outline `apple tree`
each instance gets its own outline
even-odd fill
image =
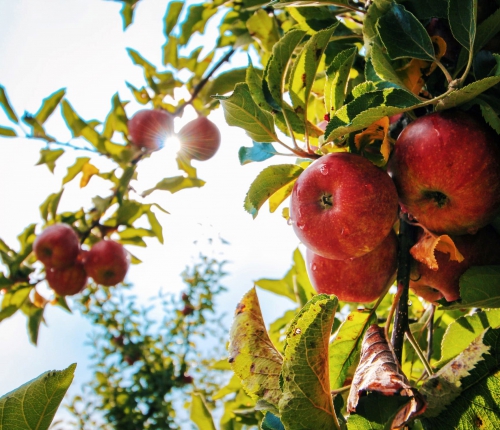
[[[102,123],[81,118],[61,90],[47,97],[36,114],[25,114],[19,121],[2,86],[0,102],[14,125],[0,127],[1,135],[14,137],[20,134],[47,142],[39,161],[51,170],[67,146],[77,146],[116,162],[116,169],[101,173],[87,157],[79,157],[63,180],[63,185],[81,175],[81,187],[96,175],[112,183],[112,194],[95,197],[88,209],[59,213],[57,207],[63,191],[48,196],[41,208],[44,228],[67,223],[78,236],[85,268],[86,251],[106,242],[144,246],[144,236],[164,238],[154,210],[164,210],[157,205],[145,204],[132,192],[137,165],[161,145],[143,137],[143,129],[169,134],[170,117],[180,116],[189,104],[203,117],[221,106],[228,124],[245,129],[250,141],[237,152],[241,164],[281,159],[262,170],[243,196],[245,210],[255,219],[267,201],[271,212],[279,210],[305,248],[305,259],[299,247],[293,254],[293,267],[281,280],[261,278],[237,305],[229,336],[228,361],[235,376],[216,393],[200,386],[209,403],[195,395],[192,400],[193,422],[200,428],[216,428],[210,413],[213,399],[222,401],[225,412],[219,427],[277,429],[500,428],[500,399],[498,395],[500,278],[499,236],[500,190],[499,105],[500,2],[481,0],[272,1],[246,0],[187,5],[177,1],[170,2],[166,12],[162,67],[157,67],[131,48],[128,55],[144,72],[144,87],[129,86],[136,103],[164,118],[145,125],[127,114],[128,105],[116,94],[109,115]],[[50,302],[38,294],[35,286],[50,275],[51,265],[43,269],[31,250],[41,226],[32,224],[19,237],[19,251],[0,242],[4,271],[0,280],[4,293],[0,320],[20,310],[27,315],[30,335],[34,342],[47,305],[69,306],[63,293]],[[153,190],[175,191],[203,185],[190,160],[203,160],[219,146],[216,132],[195,141],[208,126],[199,121],[180,133],[186,143],[177,160],[183,175],[161,180]],[[295,307],[265,327],[256,288],[267,290],[293,302]],[[183,55],[194,33],[203,33],[208,21],[217,19],[220,33],[210,54],[200,59],[201,47]],[[46,133],[44,123],[58,106],[74,138],[71,142],[61,142]],[[102,310],[101,318],[106,321],[105,303],[98,300],[102,282],[91,274],[93,282],[82,292]],[[141,1],[123,1],[123,26],[133,25],[133,14]],[[220,69],[239,50],[248,52],[248,65]],[[185,87],[191,96],[182,100],[175,99],[175,88]],[[135,227],[142,216],[149,221],[149,228]],[[180,80],[180,70],[189,70],[189,78]],[[100,380],[93,385],[106,398]],[[146,380],[147,388],[154,389],[154,380]],[[193,145],[205,142],[208,150]]]

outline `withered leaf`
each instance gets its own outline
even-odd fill
[[[439,251],[443,253],[448,253],[450,256],[450,260],[461,262],[465,259],[464,258],[449,235],[441,235],[439,236],[431,232],[421,225],[419,225],[423,230],[414,246],[410,250],[411,255],[418,261],[423,263],[433,270],[438,270],[438,264],[435,255],[435,251]]]
[[[426,411],[426,401],[415,388],[411,387],[406,377],[399,372],[399,368],[385,338],[383,329],[377,325],[371,325],[368,329],[363,340],[359,365],[354,375],[348,399],[347,411],[352,413],[356,412],[360,396],[369,392],[375,392],[387,396],[402,396],[412,399],[399,410],[391,424],[391,429],[397,429],[403,427],[407,422]]]
[[[242,299],[237,306],[233,323],[230,334],[229,361],[234,372],[241,380],[243,386],[250,396],[264,400],[277,408],[281,393],[279,386],[279,380],[283,359],[269,338],[262,316],[259,301],[254,287]]]

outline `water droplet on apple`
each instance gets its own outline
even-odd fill
[[[321,174],[326,175],[328,175],[329,171],[328,167],[325,165],[321,165],[319,169]]]
[[[317,269],[317,265],[315,264],[313,264],[311,268],[313,270],[311,271],[316,271]]]

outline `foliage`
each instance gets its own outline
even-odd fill
[[[296,157],[296,161],[271,165],[256,177],[244,200],[244,209],[255,217],[267,200],[273,213],[289,197],[295,180],[311,161],[331,152],[356,152],[384,169],[401,126],[428,112],[459,108],[481,117],[498,133],[500,129],[499,58],[500,4],[478,0],[453,0],[427,1],[407,0],[271,1],[246,0],[188,5],[177,1],[170,2],[166,11],[162,68],[152,64],[134,49],[127,50],[132,61],[143,70],[145,84],[140,89],[128,84],[136,104],[163,109],[179,117],[188,104],[203,116],[221,105],[228,124],[244,129],[253,143],[239,149],[240,164],[265,161],[284,154]],[[392,422],[408,422],[409,428],[432,428],[452,421],[457,428],[498,426],[498,344],[499,270],[498,266],[472,267],[460,280],[462,300],[438,305],[422,302],[410,292],[411,307],[407,306],[409,274],[399,270],[398,293],[392,291],[374,304],[357,305],[339,302],[335,296],[314,295],[305,272],[303,257],[296,250],[293,268],[280,280],[261,279],[255,284],[294,301],[297,309],[278,318],[266,333],[255,290],[248,293],[238,306],[231,334],[230,359],[235,376],[215,393],[215,385],[197,379],[190,418],[200,427],[215,427],[209,412],[215,401],[223,400],[220,429],[240,429],[256,425],[268,429],[334,428],[339,429],[390,428]],[[143,203],[142,198],[157,190],[177,191],[205,184],[186,160],[177,160],[183,175],[164,179],[141,196],[133,195],[137,165],[150,154],[130,145],[127,127],[127,104],[116,94],[109,114],[102,122],[80,118],[62,89],[44,99],[37,113],[20,116],[12,108],[5,88],[0,87],[0,103],[11,124],[0,127],[0,134],[9,139],[22,134],[21,122],[30,128],[26,136],[46,143],[39,160],[52,171],[66,147],[78,148],[113,161],[115,168],[101,173],[88,157],[77,158],[62,182],[61,191],[48,196],[40,207],[43,225],[64,222],[73,225],[85,247],[107,236],[129,245],[145,246],[144,237],[154,237],[163,243],[163,230],[153,210],[166,211],[157,205]],[[188,287],[182,315],[178,300],[163,300],[166,322],[158,327],[124,295],[92,285],[83,293],[78,308],[104,330],[96,340],[96,378],[90,386],[101,399],[94,405],[110,426],[117,428],[176,428],[172,394],[191,385],[185,374],[195,360],[190,338],[206,328],[205,313],[213,310],[211,294],[218,294],[218,262],[207,260],[184,277]],[[20,310],[28,317],[28,331],[34,344],[47,304],[68,307],[63,297],[49,302],[36,293],[36,285],[45,279],[31,252],[39,225],[31,224],[20,235],[17,250],[0,241],[0,255],[4,267],[0,280],[3,291],[0,321]],[[350,404],[348,418],[346,390],[357,375],[362,346],[369,344],[369,326],[375,322],[386,323],[384,334],[392,336],[394,347],[387,345],[386,354],[396,354],[391,371],[404,373],[404,391],[424,394],[428,409],[403,400],[379,374],[372,383],[382,388],[360,399],[359,406]],[[112,193],[96,196],[86,208],[60,213],[57,208],[66,184],[81,175],[80,186],[84,188],[95,175],[111,185]],[[191,48],[193,34],[203,34],[209,20],[218,20],[219,34],[211,52],[201,59],[202,47]],[[58,107],[74,139],[64,143],[46,133],[43,125]],[[140,1],[122,1],[124,28],[131,25]],[[249,53],[249,67],[222,67],[238,50]],[[391,329],[391,320],[396,307],[409,320]],[[76,399],[73,407],[84,421],[89,406]],[[444,25],[445,33],[430,34],[435,18]],[[175,90],[182,87],[190,91],[187,100],[178,100]],[[486,17],[477,12],[488,6],[491,10]],[[149,228],[136,227],[143,216]],[[409,238],[401,227],[401,245]],[[397,342],[404,344],[401,356],[397,350]],[[434,245],[427,257],[433,261]],[[402,249],[403,259],[411,255]]]

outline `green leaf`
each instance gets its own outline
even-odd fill
[[[477,337],[483,333],[486,328],[491,327],[495,328],[500,326],[500,309],[494,309],[478,312],[472,315],[468,315],[460,317],[454,322],[448,326],[441,343],[441,357],[437,366],[441,367],[455,357],[469,346]]]
[[[254,219],[257,215],[260,208],[271,195],[298,177],[304,169],[300,166],[289,164],[284,165],[275,165],[265,168],[252,183],[245,199],[244,206],[245,210],[251,214]]]
[[[254,68],[250,58],[249,57],[249,62],[248,67],[246,71],[245,81],[248,86],[253,99],[260,108],[272,113],[272,109],[267,100],[264,91],[262,76],[263,72],[264,71]]]
[[[13,129],[6,127],[0,126],[0,135],[7,137],[16,137],[17,135],[17,134]]]
[[[56,160],[62,155],[64,154],[64,150],[62,149],[53,150],[49,149],[41,149],[40,152],[40,158],[36,165],[39,165],[46,164],[48,168],[52,173],[54,172],[55,164]]]
[[[40,326],[44,318],[43,319],[44,308],[39,308],[29,301],[25,301],[21,308],[22,312],[28,317],[27,326],[28,330],[28,334],[31,342],[35,345],[37,345],[37,343]]]
[[[116,219],[116,225],[132,225],[135,220],[142,216],[144,207],[142,204],[132,200],[124,200],[119,206],[117,210],[115,215]]]
[[[9,101],[4,87],[0,85],[0,105],[3,109],[4,111],[11,121],[17,123],[19,122],[18,118],[11,105]]]
[[[126,83],[127,87],[131,90],[137,102],[143,105],[149,103],[151,99],[145,87],[143,87],[140,89],[138,89],[131,84],[127,82]]]
[[[125,0],[123,3],[122,9],[121,9],[120,13],[122,17],[123,25],[123,30],[125,30],[133,21],[133,17],[134,9],[139,0]]]
[[[351,414],[348,419],[347,426],[348,430],[390,430],[392,422],[399,411],[410,401],[410,397],[400,396],[388,396],[377,393],[371,393],[360,398],[356,410],[356,414]]]
[[[139,52],[130,48],[127,48],[127,52],[130,57],[131,58],[133,63],[142,67],[144,72],[146,76],[150,77],[156,74],[156,67],[141,56]]]
[[[295,179],[288,184],[277,191],[269,197],[269,209],[270,213],[274,213],[278,208],[291,194],[296,181]]]
[[[426,381],[421,388],[421,393],[425,395],[428,402],[428,406],[424,416],[431,419],[425,421],[432,424],[432,428],[478,428],[472,425],[476,417],[486,424],[483,428],[497,428],[500,423],[500,382],[498,372],[500,361],[500,329],[488,328],[479,336],[456,358],[447,364],[438,372]]]
[[[208,83],[204,92],[206,95],[204,98],[204,102],[207,103],[212,100],[212,96],[223,95],[233,91],[234,88],[237,83],[244,82],[247,71],[247,68],[237,68],[218,74],[213,80]]]
[[[263,143],[252,141],[253,145],[251,148],[245,147],[241,147],[238,153],[240,164],[243,165],[253,162],[259,162],[264,161],[272,157],[277,154],[277,152],[271,143]]]
[[[38,124],[42,125],[54,111],[61,101],[65,95],[66,91],[64,88],[55,92],[48,97],[44,99],[40,108],[36,114],[35,113],[35,118]]]
[[[477,4],[477,0],[449,0],[448,5],[448,19],[451,31],[455,39],[465,48],[472,53],[476,34]]]
[[[394,0],[379,0],[370,4],[364,19],[362,30],[365,43],[365,46],[369,46],[375,43],[377,44],[381,43],[376,26],[379,18],[389,11],[394,4]]]
[[[278,106],[282,106],[284,84],[287,73],[289,63],[295,50],[306,34],[306,32],[301,30],[293,29],[285,34],[276,44],[273,48],[273,53],[266,70],[266,74],[265,78],[271,96]]]
[[[68,127],[72,133],[73,137],[78,137],[82,136],[84,138],[99,150],[103,149],[102,145],[100,141],[100,137],[98,133],[84,121],[79,117],[67,100],[63,100],[61,103],[62,113],[64,119]]]
[[[83,167],[90,161],[90,157],[78,157],[75,161],[75,162],[72,166],[68,167],[66,176],[63,178],[62,185],[63,185],[69,182],[75,178],[78,174],[82,172]]]
[[[0,398],[0,421],[2,428],[12,430],[24,430],[29,429],[44,430],[48,429],[61,402],[68,388],[73,380],[76,364],[72,364],[67,369],[60,371],[53,371],[45,372],[35,379],[8,393]]]
[[[399,77],[396,72],[387,55],[379,45],[374,44],[370,52],[371,54],[370,58],[374,69],[378,77],[393,83],[397,85],[402,88],[405,88],[405,84],[403,82]]]
[[[0,308],[0,321],[13,315],[24,304],[33,288],[33,286],[26,284],[18,284],[10,289],[7,293],[4,294]]]
[[[53,220],[55,220],[59,203],[63,193],[64,189],[61,189],[61,191],[57,193],[53,193],[49,195],[43,203],[39,206],[41,217],[47,222],[50,214]]]
[[[405,0],[404,3],[405,7],[415,15],[418,19],[423,20],[429,19],[434,17],[446,19],[448,16],[448,0]]]
[[[254,398],[264,400],[272,405],[277,406],[281,395],[279,384],[279,378],[283,359],[269,338],[262,315],[258,298],[255,288],[252,288],[242,299],[236,308],[234,320],[230,332],[230,343],[228,348],[229,356],[229,361],[234,372],[240,379],[245,391]]]
[[[170,65],[173,67],[177,68],[179,64],[178,51],[178,39],[173,36],[169,36],[167,40],[163,46],[163,58],[162,63],[165,65]]]
[[[170,191],[172,194],[186,188],[200,187],[204,186],[205,183],[206,182],[198,178],[193,178],[181,176],[175,176],[177,177],[165,178],[159,182],[152,188],[145,191],[141,194],[144,197],[152,193],[153,191],[158,190]]]
[[[343,51],[336,55],[326,72],[326,80],[324,92],[325,96],[325,104],[326,112],[332,114],[343,105],[346,95],[350,72],[357,54],[357,47],[353,47]]]
[[[322,58],[325,49],[338,23],[336,24],[327,29],[318,32],[313,35],[305,45],[298,56],[293,65],[289,82],[289,94],[296,112],[303,112],[306,119],[306,115],[309,98],[313,84],[316,78],[316,74]]]
[[[267,412],[261,424],[261,429],[264,430],[285,430],[285,429],[279,418],[271,413],[272,412]]]
[[[500,308],[500,266],[482,266],[480,267],[472,267],[465,272],[460,279],[460,285],[461,307]]]
[[[479,104],[483,118],[489,125],[491,127],[495,130],[497,134],[500,134],[500,118],[492,106],[485,101],[480,99],[476,99],[477,104]]]
[[[330,382],[332,390],[337,389],[342,387],[347,376],[350,367],[359,357],[361,346],[361,342],[368,327],[372,324],[376,324],[376,316],[373,312],[365,310],[355,310],[349,314],[340,327],[335,339],[330,344]]]
[[[440,100],[436,106],[436,110],[440,111],[458,106],[472,100],[485,91],[500,82],[500,76],[492,76],[474,82],[462,88],[452,92],[450,95]]]
[[[35,117],[30,114],[26,112],[25,113],[22,118],[22,121],[31,127],[31,134],[33,137],[40,138],[46,140],[50,142],[54,142],[56,140],[48,135],[47,135],[42,125],[38,123]]]
[[[327,6],[336,5],[349,4],[349,0],[339,0],[335,1],[325,0],[279,0],[271,2],[274,8],[281,8],[294,6],[297,7],[313,7],[326,5]]]
[[[338,422],[332,401],[328,379],[328,344],[335,313],[338,303],[337,297],[322,294],[313,297],[299,313],[289,327],[285,348],[285,353],[280,382],[283,394],[279,402],[279,409],[281,416],[281,420],[286,428],[295,430],[304,429],[325,429],[338,428]]]
[[[124,107],[125,103],[122,103],[117,93],[112,97],[112,106],[111,110],[106,118],[104,125],[102,136],[108,139],[112,138],[115,131],[123,134],[124,135],[128,134],[127,120],[127,116],[125,112]],[[126,147],[122,146],[119,148],[123,149]]]
[[[232,96],[216,96],[215,98],[221,101],[224,111],[226,121],[229,125],[241,127],[245,130],[252,140],[259,142],[274,142],[279,141],[275,131],[273,118],[271,114],[261,109],[254,101],[246,83],[240,83],[236,85]]]
[[[330,141],[344,135],[364,128],[383,117],[393,115],[417,106],[421,102],[418,98],[404,90],[396,88],[387,88],[366,93],[358,97],[338,110],[328,124],[325,133],[325,138]]]
[[[277,27],[275,18],[262,9],[257,9],[254,13],[246,22],[246,26],[252,37],[258,40],[265,51],[271,52],[274,46],[280,38],[279,31]]]
[[[191,405],[190,418],[193,423],[197,426],[199,430],[216,430],[215,424],[214,424],[212,416],[206,404],[202,394],[194,392],[191,398]]]
[[[151,228],[152,231],[157,238],[160,243],[163,244],[164,242],[163,234],[163,230],[161,225],[158,220],[154,212],[152,212],[150,206],[146,212],[146,215],[150,224]]]
[[[168,7],[164,19],[164,33],[167,38],[179,20],[178,19],[184,5],[184,1],[172,1],[168,3]]]
[[[430,37],[424,27],[416,17],[405,9],[404,6],[394,3],[387,13],[380,17],[376,27],[381,40],[386,49],[389,56],[393,60],[401,58],[415,58],[427,61],[433,61],[435,57],[434,48]]]
[[[203,35],[208,19],[216,13],[218,9],[213,5],[209,3],[197,5],[191,5],[188,9],[187,16],[181,26],[181,32],[180,41],[181,45],[185,45],[189,42],[192,35],[196,32],[198,32]]]

